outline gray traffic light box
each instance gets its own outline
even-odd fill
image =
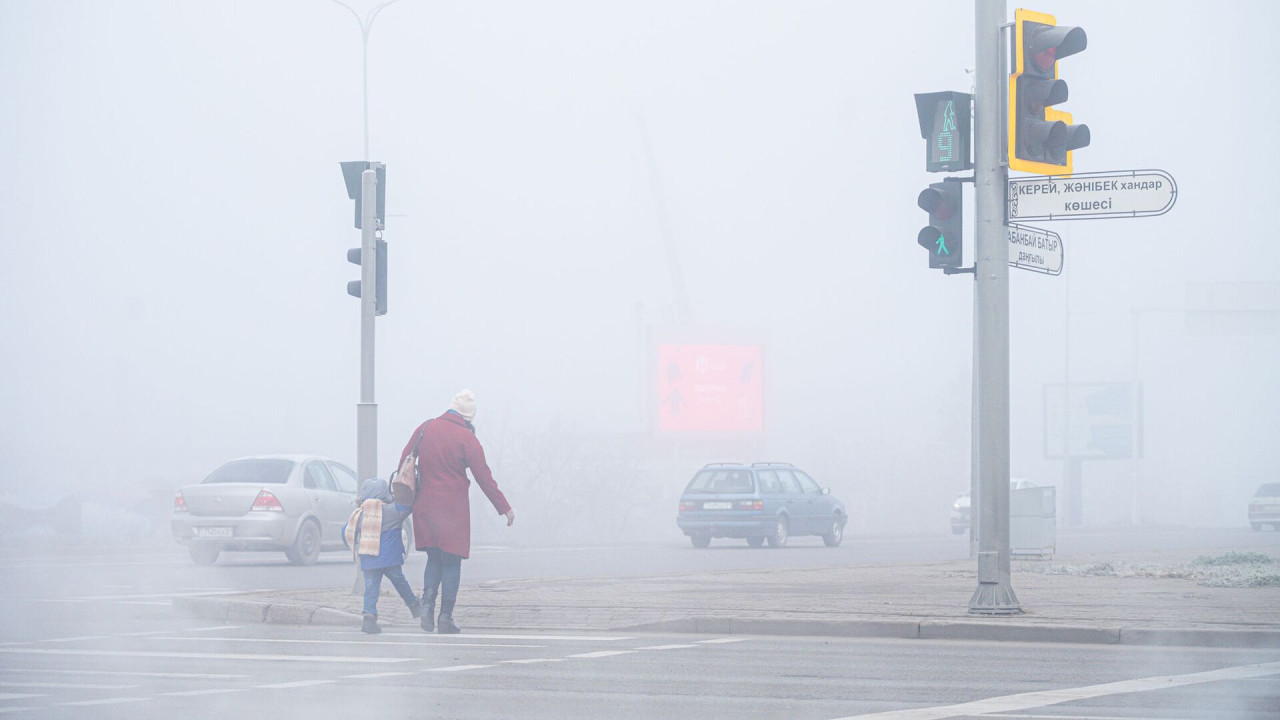
[[[366,169],[375,169],[376,177],[376,211],[377,229],[383,229],[385,225],[385,197],[386,179],[385,174],[386,168],[384,163],[363,161],[340,162],[346,188],[350,199],[355,201],[354,227],[362,230],[362,202],[361,198],[362,186],[361,174]]]

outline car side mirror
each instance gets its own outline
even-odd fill
[[[824,495],[829,495],[830,493],[830,488],[824,486],[821,490],[821,494]]]

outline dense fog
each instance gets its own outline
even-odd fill
[[[730,2],[402,2],[382,11],[367,49],[370,158],[387,163],[389,313],[377,320],[378,473],[389,474],[412,429],[466,386],[480,398],[476,424],[497,478],[522,520],[509,530],[483,501],[474,503],[476,542],[522,544],[679,538],[674,519],[680,489],[704,462],[774,460],[797,463],[849,504],[852,531],[945,531],[949,502],[969,485],[973,278],[931,271],[915,236],[926,219],[915,198],[929,182],[912,93],[971,89],[974,39],[972,3]],[[84,498],[86,531],[166,541],[172,491],[238,456],[287,452],[324,454],[354,465],[359,369],[359,302],[344,291],[360,270],[344,258],[360,241],[337,163],[363,156],[360,30],[349,12],[325,0],[264,3],[19,2],[0,3],[0,156],[7,173],[0,198],[1,418],[0,494],[8,505],[44,507],[73,492]],[[1259,78],[1271,61],[1276,5],[1088,1],[1050,8],[1089,32],[1089,49],[1059,65],[1072,90],[1066,108],[1092,129],[1092,145],[1075,153],[1077,172],[1161,168],[1178,179],[1178,204],[1164,217],[1055,223],[1067,249],[1061,277],[1010,270],[1011,475],[1059,486],[1065,464],[1046,455],[1046,384],[1142,382],[1144,457],[1083,463],[1085,525],[1244,525],[1246,499],[1260,482],[1280,480],[1279,286],[1274,283],[1272,174],[1280,153],[1267,128],[1280,103]],[[764,432],[720,437],[657,434],[656,336],[763,345]],[[1219,283],[1231,318],[1197,316],[1196,283]]]

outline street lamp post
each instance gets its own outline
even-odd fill
[[[388,0],[369,10],[363,18],[357,11],[339,0],[330,0],[331,2],[344,8],[350,12],[360,26],[362,38],[363,99],[364,145],[364,161],[370,161],[369,144],[368,79],[368,53],[369,37],[373,22],[381,11],[399,0]]]
[[[363,143],[366,168],[361,176],[360,200],[362,237],[361,256],[361,336],[360,401],[357,406],[357,473],[359,482],[378,476],[376,458],[377,436],[377,407],[374,396],[374,332],[376,295],[375,252],[376,232],[380,230],[376,218],[377,181],[375,172],[369,164],[368,59],[369,37],[373,22],[381,11],[398,0],[388,0],[374,7],[363,17],[354,9],[340,0],[330,0],[349,11],[360,26],[362,39],[363,125]],[[362,574],[357,563],[351,593],[358,596],[362,591]]]

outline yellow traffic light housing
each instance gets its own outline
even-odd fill
[[[1011,170],[1048,175],[1072,175],[1072,151],[1091,143],[1088,125],[1072,125],[1072,115],[1050,107],[1068,100],[1067,83],[1058,78],[1057,60],[1083,51],[1087,46],[1087,37],[1082,27],[1058,26],[1054,16],[1018,8],[1015,13],[1015,71],[1009,79],[1008,126],[1007,130],[1008,162]]]

